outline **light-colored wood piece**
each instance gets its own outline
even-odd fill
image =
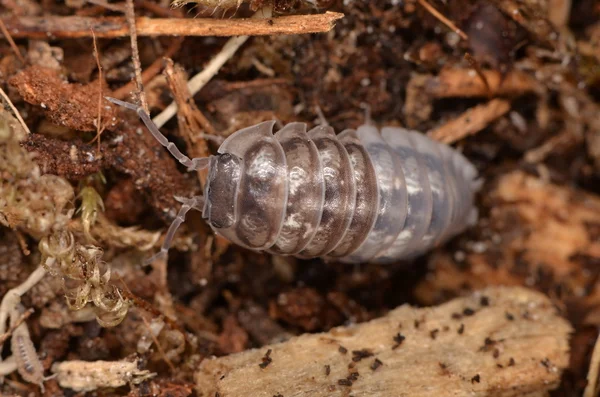
[[[541,294],[521,287],[496,287],[432,308],[417,309],[406,305],[392,311],[384,317],[354,326],[336,328],[327,333],[300,336],[286,342],[203,362],[195,376],[198,395],[203,397],[344,396],[526,396],[542,396],[559,384],[561,371],[568,365],[569,355],[568,336],[572,328],[558,313],[548,298]],[[357,361],[358,351],[374,354]],[[271,362],[261,367],[269,350]],[[396,348],[399,333],[406,339]],[[353,379],[352,372],[359,373]]]

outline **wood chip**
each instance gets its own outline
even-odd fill
[[[568,339],[571,327],[566,320],[558,316],[550,300],[543,295],[521,287],[488,288],[482,292],[489,300],[489,306],[464,319],[465,324],[464,337],[452,332],[440,332],[435,341],[430,338],[429,329],[452,325],[451,313],[462,311],[466,307],[478,307],[482,293],[458,299],[434,308],[416,309],[407,305],[397,308],[384,317],[354,326],[335,328],[328,333],[304,335],[270,347],[278,354],[266,372],[255,365],[260,362],[267,347],[219,358],[204,360],[195,376],[198,396],[214,396],[217,391],[223,395],[234,396],[252,395],[270,397],[278,393],[285,395],[331,396],[336,395],[393,396],[403,395],[418,396],[446,395],[461,396],[503,396],[542,395],[559,385],[561,371],[568,365],[569,355]],[[493,338],[502,349],[503,356],[512,358],[516,365],[499,368],[491,353],[478,351],[485,338]],[[338,348],[341,344],[351,351],[368,351],[384,364],[371,371],[372,359],[352,362],[352,356],[339,354]],[[406,336],[401,349],[392,350],[399,323],[410,323],[421,318],[424,326],[417,329],[410,327],[402,331]],[[504,315],[508,311],[518,313],[527,311],[533,315],[528,320],[521,317],[509,322]],[[539,363],[547,359],[557,371],[549,371]],[[331,377],[323,377],[323,365],[329,365]],[[348,381],[348,364],[357,375]],[[440,374],[440,361],[445,365],[444,375]]]
[[[445,123],[445,124],[435,129],[428,132],[428,136],[435,140],[448,144],[453,143],[480,131],[492,122],[508,112],[510,109],[510,102],[502,99],[494,99],[484,104],[469,109],[458,117]]]
[[[89,362],[77,360],[55,363],[52,367],[52,371],[56,376],[57,381],[61,387],[71,389],[77,392],[86,392],[95,390],[101,388],[115,388],[131,384],[138,384],[155,375],[146,370],[139,370],[137,361],[101,361]]]

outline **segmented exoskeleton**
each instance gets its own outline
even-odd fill
[[[274,121],[264,122],[235,132],[220,145],[217,156],[189,159],[164,137],[142,109],[134,105],[110,98],[112,102],[135,110],[158,141],[191,171],[208,167],[209,171],[203,196],[185,199],[176,219],[170,227],[160,254],[166,253],[175,231],[191,208],[200,209],[214,231],[240,246],[282,255],[293,255],[301,258],[324,257],[354,263],[374,261],[390,262],[414,257],[458,234],[475,221],[477,213],[473,203],[475,193],[479,186],[476,168],[459,152],[420,133],[396,127],[385,127],[380,131],[372,125],[362,125],[356,130],[346,130],[337,135],[330,126],[322,125],[308,131],[305,123],[289,123],[273,135]]]

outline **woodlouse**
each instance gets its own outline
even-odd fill
[[[12,338],[11,339],[11,348],[17,364],[17,370],[24,380],[31,383],[38,384],[43,392],[44,390],[44,368],[38,357],[34,346],[31,340],[28,329],[25,323],[21,323],[14,329]]]
[[[296,122],[288,124],[273,135],[274,121],[267,121],[238,131],[224,140],[215,156],[191,159],[184,155],[162,134],[141,107],[108,97],[111,102],[136,111],[153,135],[181,163],[190,170],[209,169],[204,195],[182,200],[182,207],[166,235],[163,247],[157,255],[166,254],[175,231],[191,208],[199,209],[214,231],[240,246],[255,250],[303,258],[324,257],[350,263],[373,262],[385,263],[414,257],[458,234],[475,221],[477,213],[473,204],[474,194],[480,185],[475,167],[459,152],[420,133],[396,127],[385,127],[380,131],[372,125],[362,125],[356,130],[346,130],[337,135],[330,126],[320,125],[308,131],[305,123]]]

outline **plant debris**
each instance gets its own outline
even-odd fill
[[[473,296],[437,319],[426,312],[388,324],[379,348],[364,341],[347,342],[347,336],[326,334],[332,341],[315,353],[314,379],[322,383],[322,394],[359,395],[374,377],[383,376],[421,344],[437,354],[428,373],[455,383],[448,387],[477,394],[496,379],[479,366],[462,369],[460,357],[438,355],[453,343],[468,344],[503,379],[534,365],[551,383],[536,383],[528,393],[541,394],[556,386],[556,395],[578,395],[597,391],[598,353],[593,354],[600,324],[600,217],[600,10],[593,1],[412,0],[408,1],[204,0],[173,9],[162,1],[5,1],[2,5],[0,55],[0,301],[0,340],[14,347],[1,349],[0,376],[11,374],[0,387],[1,394],[46,395],[91,391],[100,395],[198,395],[199,368],[248,354],[254,375],[247,379],[276,385],[288,361],[278,345],[265,355],[273,343],[294,343],[312,333],[345,332],[389,317],[400,304],[437,305],[460,296]],[[484,183],[477,200],[478,225],[420,258],[392,265],[366,264],[354,267],[316,259],[307,261],[246,251],[213,234],[198,211],[191,211],[176,234],[168,259],[145,266],[143,261],[159,249],[181,205],[178,198],[202,194],[206,172],[188,173],[154,140],[132,112],[125,112],[104,99],[107,95],[134,102],[145,96],[151,116],[181,151],[196,156],[215,154],[220,141],[238,130],[265,120],[318,124],[317,106],[337,132],[358,127],[366,121],[362,104],[369,104],[373,123],[415,129],[461,150],[477,167]],[[474,324],[494,312],[503,327],[536,326],[540,310],[566,317],[574,326],[568,365],[557,356],[536,355],[536,362],[510,349],[504,335],[480,332]],[[509,305],[497,313],[505,296],[474,292],[497,284],[530,287],[549,296],[544,308]],[[229,385],[244,369],[240,367],[218,373],[218,384]],[[268,396],[294,395],[284,386],[268,389]],[[407,367],[399,378],[416,379]],[[229,395],[227,386],[208,395]],[[48,378],[50,368],[59,368],[55,379]]]

